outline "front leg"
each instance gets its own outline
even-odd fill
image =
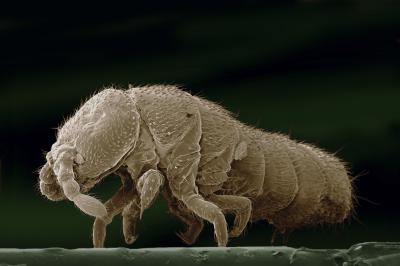
[[[109,200],[105,204],[108,212],[107,216],[96,219],[93,226],[93,243],[94,247],[103,247],[106,235],[106,226],[111,223],[114,216],[119,215],[122,211],[123,223],[123,233],[127,244],[132,244],[137,239],[136,232],[136,223],[138,218],[142,215],[143,211],[150,206],[158,194],[160,186],[163,184],[163,176],[159,171],[152,169],[145,172],[138,180],[136,184],[134,182],[129,172],[124,168],[120,168],[115,173],[121,177],[123,185],[115,195]]]
[[[93,227],[93,246],[96,248],[104,247],[104,245],[106,234],[106,229],[107,225],[111,223],[114,217],[115,216],[122,212],[125,206],[127,206],[134,196],[134,192],[132,184],[132,180],[121,175],[122,184],[123,184],[116,194],[104,204],[107,209],[107,216],[100,218],[96,218]]]
[[[122,212],[123,224],[123,233],[125,240],[126,244],[133,244],[136,240],[137,239],[136,228],[137,222],[140,216],[140,211],[139,198],[136,194],[134,198],[134,199],[126,206]]]
[[[138,219],[142,217],[144,210],[151,206],[158,194],[160,189],[164,182],[164,178],[162,174],[158,170],[150,169],[143,174],[138,180],[136,185],[131,189],[134,191],[132,199],[130,203],[126,206],[124,208],[122,212],[123,222],[123,232],[126,244],[131,244],[137,239],[136,232],[136,223]]]
[[[132,191],[133,193],[132,200],[123,208],[122,215],[123,233],[125,240],[126,244],[133,244],[137,238],[136,231],[136,226],[140,213],[140,200],[138,192],[136,188],[136,182],[133,180],[136,180],[137,176],[130,173],[127,168],[120,168],[116,173],[122,178],[131,180],[131,182],[133,181]],[[143,167],[141,165],[140,169]]]

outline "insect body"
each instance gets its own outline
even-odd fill
[[[216,104],[189,94],[173,86],[134,87],[127,90],[106,89],[89,99],[59,130],[56,142],[46,157],[47,162],[40,171],[40,191],[51,200],[70,199],[84,212],[96,217],[93,229],[93,241],[96,248],[104,245],[106,227],[115,215],[123,213],[123,230],[126,242],[131,243],[136,239],[135,230],[136,221],[152,203],[160,191],[167,200],[171,212],[188,225],[187,231],[178,235],[188,244],[194,243],[203,227],[203,219],[213,224],[218,246],[226,246],[229,237],[235,237],[241,234],[249,221],[266,220],[275,226],[279,232],[286,232],[305,225],[324,223],[340,223],[352,212],[352,185],[343,163],[333,156],[312,146],[294,141],[285,136],[266,132],[245,125],[238,121],[227,111]],[[104,205],[98,200],[85,194],[103,178],[113,172],[121,176],[124,186]],[[228,235],[225,215],[228,211],[235,214],[234,226]]]

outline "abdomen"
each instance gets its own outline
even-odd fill
[[[343,163],[333,156],[313,146],[297,142],[282,135],[263,132],[263,136],[260,140],[264,151],[265,165],[265,176],[262,195],[253,200],[253,210],[252,217],[253,221],[264,219],[273,224],[282,231],[308,225],[324,223],[341,223],[352,211],[352,188],[350,179]]]

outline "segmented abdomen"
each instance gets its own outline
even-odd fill
[[[266,219],[282,231],[306,225],[325,223],[336,223],[341,222],[350,214],[352,207],[352,191],[351,182],[343,163],[332,155],[310,145],[296,142],[283,135],[262,132],[263,136],[259,138],[264,151],[265,165],[265,176],[262,195],[253,200],[253,206],[252,221]]]

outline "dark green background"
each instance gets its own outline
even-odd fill
[[[357,181],[359,202],[357,218],[342,225],[304,229],[293,233],[289,245],[297,246],[343,248],[362,241],[400,241],[399,191],[400,101],[399,57],[400,45],[400,7],[393,1],[311,1],[248,1],[246,5],[233,1],[203,2],[195,4],[154,1],[146,3],[136,2],[127,7],[115,3],[72,6],[58,3],[50,5],[9,4],[1,8],[0,23],[0,247],[91,247],[91,218],[84,215],[69,202],[51,202],[42,197],[37,188],[37,170],[44,162],[43,154],[55,140],[55,130],[83,101],[99,89],[114,84],[125,88],[129,83],[138,85],[159,83],[180,84],[195,93],[217,102],[239,115],[242,121],[272,131],[278,131],[317,145],[331,152],[338,152],[338,156],[348,162],[354,175],[363,174]],[[131,248],[183,245],[174,233],[182,228],[175,218],[167,214],[165,202],[161,198],[139,221],[139,239]],[[249,225],[246,236],[231,241],[229,245],[268,245],[272,230],[265,222]],[[107,246],[123,246],[121,221],[118,217],[109,228]],[[118,178],[111,177],[97,187],[95,192],[104,201],[118,188]],[[196,246],[214,245],[212,227],[208,224]]]

